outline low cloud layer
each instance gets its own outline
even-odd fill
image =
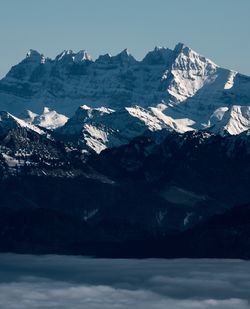
[[[250,281],[250,263],[245,261],[215,260],[124,260],[96,259],[76,257],[54,256],[33,256],[2,254],[0,258],[0,308],[9,309],[45,308],[104,309],[126,309],[130,308],[145,309],[206,309],[210,308],[217,309],[250,309],[249,301]]]

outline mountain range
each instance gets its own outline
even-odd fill
[[[25,59],[11,68],[9,72],[0,82],[0,179],[1,205],[0,250],[18,252],[87,254],[101,256],[175,256],[250,257],[248,247],[250,234],[245,221],[250,219],[248,208],[250,201],[250,77],[221,67],[179,42],[173,50],[157,47],[138,62],[126,49],[114,57],[108,54],[100,56],[94,61],[85,50],[75,53],[68,49],[51,60],[38,52],[30,49]],[[212,242],[207,235],[212,230],[220,240],[225,250],[218,245],[204,247],[200,242]],[[228,222],[234,214],[242,221],[242,212],[247,214],[242,228],[239,222],[231,225],[228,233]],[[232,235],[242,235],[241,247],[230,248]],[[222,222],[223,229],[218,230],[218,222]],[[195,249],[191,241],[197,242]]]

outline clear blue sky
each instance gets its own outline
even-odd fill
[[[153,49],[155,45],[173,48],[177,42],[182,42],[221,65],[241,72],[250,75],[250,0],[115,0],[0,0],[0,76],[5,75],[9,68],[21,60],[30,48],[38,50],[47,56],[53,57],[64,49],[72,49],[76,51],[80,49],[86,49],[94,58],[101,54],[108,52],[115,54],[127,47],[137,59],[141,59],[147,51]]]

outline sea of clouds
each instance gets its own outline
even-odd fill
[[[250,262],[237,260],[190,260],[184,259],[174,260],[150,259],[146,260],[106,259],[99,259],[65,256],[40,256],[5,254],[0,254],[0,308],[7,309],[44,309],[49,308],[72,309],[126,309],[130,308],[145,309],[250,309]]]

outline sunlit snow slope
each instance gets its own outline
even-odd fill
[[[231,134],[237,134],[250,129],[250,78],[234,71],[221,68],[210,60],[202,56],[180,42],[173,50],[166,48],[157,47],[146,55],[142,61],[137,61],[126,49],[114,57],[108,54],[101,56],[94,61],[85,50],[75,53],[70,50],[64,51],[53,60],[45,57],[37,51],[30,50],[24,60],[12,67],[8,74],[0,82],[0,110],[6,111],[24,120],[28,124],[52,130],[56,129],[60,135],[77,138],[80,145],[84,145],[98,153],[108,147],[118,146],[127,143],[134,137],[142,134],[147,129],[152,131],[159,130],[164,128],[182,133],[191,130],[207,129],[220,134],[227,132]]]

